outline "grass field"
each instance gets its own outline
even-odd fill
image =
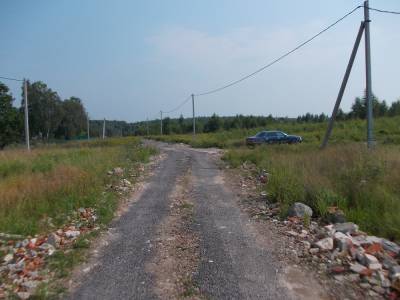
[[[357,223],[364,231],[400,241],[400,170],[400,117],[376,119],[375,133],[378,144],[374,151],[366,150],[365,139],[365,121],[355,120],[336,123],[330,145],[323,151],[318,149],[327,124],[275,123],[264,129],[276,129],[303,136],[304,142],[299,145],[284,145],[262,146],[251,149],[244,146],[244,138],[262,129],[246,130],[238,130],[208,134],[200,134],[194,139],[189,135],[157,136],[155,139],[171,142],[182,142],[197,147],[218,147],[227,149],[224,160],[236,168],[245,162],[254,163],[260,171],[264,169],[271,174],[269,182],[264,187],[271,201],[279,202],[285,213],[290,204],[299,201],[310,205],[319,216],[324,217],[329,206],[337,206],[344,211],[348,219]]]
[[[168,142],[180,142],[189,144],[195,147],[210,147],[229,148],[243,146],[245,137],[252,135],[262,130],[281,130],[290,134],[301,135],[306,144],[311,144],[317,147],[322,141],[327,127],[327,123],[308,123],[286,122],[273,122],[264,128],[246,129],[237,129],[229,131],[221,131],[209,134],[197,134],[194,140],[190,134],[182,135],[175,135],[151,136],[152,139]],[[351,142],[361,142],[365,141],[366,135],[366,120],[349,120],[335,123],[334,129],[329,144],[341,144]],[[390,117],[379,118],[375,120],[375,135],[379,144],[400,144],[400,116],[396,117]]]
[[[112,218],[117,201],[116,195],[112,192],[105,192],[105,185],[116,179],[106,175],[107,171],[115,167],[132,168],[137,163],[147,161],[154,150],[140,146],[140,139],[132,138],[122,138],[118,139],[96,140],[89,142],[73,142],[61,145],[42,147],[33,150],[29,153],[24,150],[9,150],[0,152],[0,232],[28,235],[49,230],[49,220],[56,226],[63,225],[71,213],[80,207],[95,207],[101,222],[107,222]]]

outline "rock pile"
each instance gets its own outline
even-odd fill
[[[14,235],[0,234],[0,299],[10,298],[12,294],[22,299],[28,299],[35,291],[40,284],[48,282],[50,278],[50,274],[45,270],[46,262],[46,258],[53,255],[58,249],[65,249],[71,246],[76,239],[82,234],[90,230],[99,229],[93,225],[97,218],[94,209],[88,208],[80,208],[75,212],[76,216],[71,223],[47,235],[39,235],[32,237],[14,239]]]
[[[263,190],[259,195],[257,191],[264,188],[270,176],[265,170],[259,172],[254,164],[244,163],[241,167],[243,172],[240,176],[240,183],[242,194],[249,198],[245,202],[244,210],[248,212],[254,219],[265,219],[272,223],[276,231],[287,236],[288,240],[282,255],[282,259],[289,257],[297,262],[301,261],[317,269],[319,274],[328,274],[338,283],[354,287],[363,294],[365,298],[375,298],[400,299],[400,246],[393,242],[383,238],[369,235],[359,230],[357,224],[346,222],[345,214],[337,207],[329,207],[327,216],[322,220],[314,218],[311,222],[312,209],[303,203],[295,203],[288,211],[288,218],[281,220],[281,209],[278,203],[268,203],[268,193]]]
[[[331,224],[323,226],[313,222],[307,227],[302,218],[295,216],[287,219],[283,222],[287,229],[285,233],[295,239],[295,242],[302,245],[303,251],[299,256],[309,256],[314,264],[327,271],[338,281],[350,281],[359,285],[369,297],[377,297],[381,296],[390,299],[399,299],[400,295],[400,246],[386,239],[368,235],[360,230],[356,224],[349,222]],[[293,206],[299,206],[299,203]],[[270,216],[275,215],[272,212]]]

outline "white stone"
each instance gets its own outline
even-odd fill
[[[333,239],[330,237],[328,237],[321,240],[314,244],[322,250],[332,250],[333,248]]]
[[[65,232],[65,236],[68,238],[75,238],[79,236],[80,235],[80,231],[70,230],[69,230]]]
[[[3,261],[4,259],[4,262],[8,263],[12,261],[13,259],[13,254],[8,254],[4,257]]]

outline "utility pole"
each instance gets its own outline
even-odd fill
[[[193,137],[195,137],[196,133],[195,115],[194,97],[194,94],[191,95],[192,99],[192,104],[193,120]]]
[[[87,115],[87,138],[89,142],[90,139],[90,121],[88,113]]]
[[[356,40],[354,45],[348,65],[340,88],[334,108],[330,119],[329,120],[328,128],[325,135],[321,148],[323,149],[326,147],[332,131],[334,122],[342,99],[352,68],[355,59],[359,46],[364,31],[365,25],[364,27],[365,22],[361,22],[361,23]]]
[[[160,111],[160,117],[161,115],[160,122],[160,133],[162,136],[163,132],[163,120],[162,111]]]
[[[368,0],[364,2],[364,11],[365,33],[365,51],[366,73],[366,91],[367,113],[367,142],[368,148],[372,148],[374,146],[373,125],[373,113],[372,90],[371,66],[371,59],[370,36],[370,22],[371,22],[369,14],[369,2]]]
[[[147,136],[149,136],[149,121],[147,117],[146,122],[146,126]]]
[[[103,126],[103,133],[102,138],[105,139],[105,130],[106,120],[104,117]]]
[[[28,83],[26,79],[23,80],[24,88],[24,108],[25,134],[27,150],[30,151],[30,143],[29,124],[29,116],[28,97]]]

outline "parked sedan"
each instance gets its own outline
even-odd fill
[[[266,143],[268,144],[285,143],[291,144],[296,143],[301,143],[302,141],[302,137],[293,135],[289,135],[283,132],[279,131],[263,131],[258,133],[254,136],[246,138],[246,144],[249,145],[254,145]]]

